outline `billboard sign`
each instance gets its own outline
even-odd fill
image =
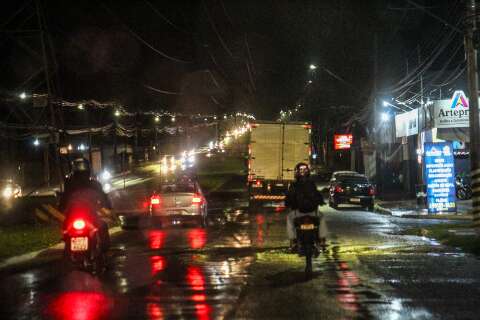
[[[419,113],[417,108],[408,112],[396,115],[395,118],[396,138],[405,137],[418,134],[419,120]]]
[[[456,212],[455,177],[453,147],[451,142],[426,142],[424,145],[424,153],[425,157],[424,174],[427,186],[427,191],[428,213]]]
[[[338,135],[334,135],[334,148],[335,150],[350,149],[351,145],[353,141],[353,138],[352,134],[340,134]]]
[[[451,99],[445,100],[440,100],[434,101],[433,105],[434,119],[434,127],[439,128],[469,127],[469,102],[465,95],[463,91],[455,91]]]

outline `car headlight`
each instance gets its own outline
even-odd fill
[[[13,195],[13,191],[12,187],[8,186],[4,188],[2,194],[3,197],[8,199],[12,197]]]

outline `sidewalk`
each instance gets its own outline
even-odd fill
[[[472,218],[471,212],[472,208],[472,200],[461,200],[457,201],[457,214],[428,214],[427,209],[419,207],[415,199],[410,200],[388,201],[377,199],[375,206],[375,211],[381,214],[391,215],[394,216],[408,218],[433,219],[460,220],[471,220]]]

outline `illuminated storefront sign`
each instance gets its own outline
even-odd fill
[[[337,150],[346,149],[350,149],[351,145],[353,141],[353,137],[352,134],[343,134],[339,135],[334,135],[334,149]]]
[[[456,212],[455,179],[455,168],[452,143],[448,142],[438,142],[434,143],[424,143],[425,157],[425,166],[424,166],[427,189],[428,212],[431,213],[452,212]]]

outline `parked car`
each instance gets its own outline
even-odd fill
[[[335,176],[330,182],[329,195],[329,204],[331,207],[336,209],[341,204],[352,204],[359,205],[373,212],[375,195],[375,188],[365,175],[354,172],[350,172],[348,173],[344,172]]]
[[[189,179],[183,179],[173,183],[160,183],[155,187],[150,199],[149,213],[151,218],[154,222],[160,221],[161,225],[192,223],[198,224],[202,227],[206,227],[207,223],[207,201],[197,181]]]

